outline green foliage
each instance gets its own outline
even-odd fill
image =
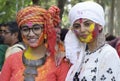
[[[48,0],[40,0],[40,6],[47,9],[52,5],[56,5],[56,0],[50,0],[52,1]]]
[[[1,4],[0,9],[0,23],[2,23],[5,22],[3,23],[13,20],[15,20],[16,12],[22,8],[29,5],[32,5],[32,0],[0,0],[0,6]],[[56,3],[56,0],[50,0],[52,1],[46,0],[39,0],[39,3],[38,4],[42,6],[42,7],[47,9],[48,8],[52,5],[56,5],[57,1]]]
[[[1,23],[5,22],[3,23],[13,20],[15,20],[16,12],[23,7],[27,5],[25,4],[29,5],[31,0],[26,0],[26,2],[25,3],[21,2],[25,0],[0,0],[0,6],[1,4],[0,9],[0,23]]]

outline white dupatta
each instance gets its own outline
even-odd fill
[[[74,78],[75,73],[80,71],[81,65],[84,57],[85,47],[86,49],[86,44],[80,43],[80,42],[75,35],[70,29],[66,35],[65,40],[66,57],[70,60],[70,61],[73,65],[71,67],[68,73],[65,81],[73,81],[73,76]],[[78,56],[77,54],[79,51],[80,55]]]

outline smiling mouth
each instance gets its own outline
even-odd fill
[[[36,42],[38,40],[36,39],[29,39],[28,41],[32,43]]]

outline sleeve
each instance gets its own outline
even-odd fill
[[[96,81],[120,81],[120,61],[116,51],[115,50],[113,51],[114,50],[111,50],[107,51],[103,54],[105,54],[102,58],[102,60],[99,65],[98,70],[98,79],[97,77],[98,80]]]
[[[71,65],[66,62],[62,60],[60,65],[59,66],[55,66],[57,67],[53,70],[55,71],[52,71],[49,75],[47,79],[47,81],[65,81],[65,79],[67,75],[67,73],[70,67],[70,66]]]
[[[65,81],[65,79],[67,75],[68,71],[70,67],[70,64],[64,60],[63,60],[61,64],[58,66],[57,65],[56,74],[57,80],[55,81]]]
[[[49,73],[47,77],[47,81],[57,81],[57,78],[55,72],[54,71],[50,73]]]
[[[11,73],[12,73],[11,70],[12,72],[11,68],[11,64],[12,58],[10,57],[7,59],[6,60],[3,66],[0,76],[0,81],[10,81]]]

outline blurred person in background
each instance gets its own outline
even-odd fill
[[[4,39],[3,43],[4,41],[4,45],[5,44],[9,46],[9,47],[6,51],[5,58],[6,58],[12,54],[14,53],[22,50],[26,48],[25,47],[23,43],[22,42],[21,33],[19,32],[18,25],[16,22],[17,21],[11,21],[7,23],[6,24],[5,26],[1,26],[1,29],[2,35]]]
[[[5,45],[4,42],[4,37],[2,35],[1,27],[6,25],[3,23],[1,24],[0,25],[0,72],[4,63],[5,57],[5,53],[8,47],[8,45]]]

